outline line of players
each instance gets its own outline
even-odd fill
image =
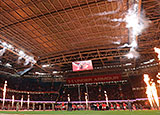
[[[108,107],[106,103],[91,103],[93,104],[89,104],[88,108],[86,108],[86,104],[72,104],[71,110],[125,110],[129,109],[130,111],[139,109],[143,109],[141,105],[133,104],[132,105],[125,103],[120,103],[122,104],[118,103],[110,103]],[[67,110],[68,108],[68,104],[66,104],[62,103],[62,104],[55,105],[55,110]]]

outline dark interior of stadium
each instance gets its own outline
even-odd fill
[[[109,100],[124,100],[142,98],[147,98],[146,89],[146,84],[143,79],[144,74],[148,74],[152,82],[156,83],[158,97],[160,97],[160,74],[160,4],[160,0],[0,0],[0,83],[0,101],[1,103],[4,96],[4,85],[7,80],[6,99],[13,99],[13,94],[16,101],[21,99],[23,95],[25,101],[30,94],[30,101],[44,101],[67,102],[70,95],[70,101],[86,101],[85,97],[87,92],[89,102],[90,101],[100,101],[105,100],[104,90],[105,92],[106,90]],[[84,65],[87,63],[91,64],[91,70],[89,69],[80,70],[84,67],[89,67],[90,65]],[[159,53],[156,52],[156,48],[159,49]],[[12,104],[9,100],[6,104]],[[5,106],[0,103],[0,107]],[[82,67],[77,68],[74,66],[80,66]],[[138,19],[138,25],[136,22]]]

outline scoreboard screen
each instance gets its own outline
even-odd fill
[[[93,68],[92,61],[90,60],[86,60],[88,61],[80,61],[72,62],[72,67],[73,71],[80,71],[89,70],[93,70]]]

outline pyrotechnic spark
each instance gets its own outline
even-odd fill
[[[141,34],[148,26],[149,24],[148,25],[149,20],[146,19],[144,15],[144,13],[140,12],[140,13],[139,15],[138,8],[138,4],[134,4],[128,11],[127,16],[126,14],[124,21],[125,19],[126,24],[126,28],[131,29],[132,37],[134,37]]]
[[[119,24],[121,23],[116,23],[118,24],[114,23],[114,25],[109,25],[107,24],[103,25],[105,24],[101,25],[100,24],[95,26],[96,27],[106,27],[115,28],[121,25]]]
[[[158,73],[157,75],[157,79],[158,77],[160,80],[160,73]]]
[[[86,108],[88,108],[88,95],[89,94],[85,93],[85,97],[86,103]]]
[[[14,95],[12,95],[12,108],[14,106],[14,102],[15,100]]]
[[[100,13],[94,14],[98,16],[103,16],[117,13],[120,9],[121,4],[120,6],[121,0],[108,0],[108,2],[117,1],[117,4],[118,8],[117,9],[112,11],[107,11],[109,12],[105,11]]]
[[[148,75],[146,74],[144,74],[144,80],[147,86],[146,93],[151,106],[152,107],[153,107],[152,100],[153,100],[152,97],[151,91],[151,87],[149,83],[150,79]]]
[[[136,37],[142,33],[148,26],[148,22],[149,22],[141,12],[140,14],[142,15],[139,15],[138,8],[138,4],[134,4],[128,11],[124,19],[125,23],[126,21],[126,29],[127,27],[130,31],[132,33],[128,36],[130,36],[131,43],[130,44],[126,44],[120,47],[131,47],[130,50],[130,52],[129,53],[124,56],[127,56],[129,58],[137,58],[139,56],[138,52],[136,52],[137,46],[138,48],[138,44],[136,38]],[[134,51],[135,53],[131,53]],[[122,21],[123,21],[123,20],[119,20]]]
[[[158,107],[159,107],[159,101],[157,91],[154,81],[151,85],[151,87],[154,99]]]
[[[111,21],[116,22],[124,22],[125,20],[121,18],[118,19],[114,18],[115,19],[111,19]]]
[[[148,74],[144,74],[144,80],[147,86],[146,92],[149,102],[152,108],[155,103],[159,108],[159,103],[157,91],[156,87],[154,82],[149,82],[151,81]]]
[[[118,44],[119,46],[120,42],[121,41],[116,41],[112,43],[114,44]]]
[[[27,109],[29,109],[30,99],[30,95],[28,95],[27,104]]]
[[[70,94],[68,94],[68,102],[70,102]]]
[[[6,92],[7,82],[6,80],[4,85],[3,92],[3,102],[2,107],[4,107],[5,100]]]
[[[121,5],[122,0],[108,0],[108,2],[116,2],[117,4],[117,9],[109,11],[106,11],[94,14],[91,16],[104,16],[114,14],[118,12],[119,12]],[[108,22],[113,21],[111,22],[117,22],[115,23],[113,24],[115,25],[107,25],[109,24],[105,25],[106,24],[101,25],[97,25],[95,26],[109,27],[114,28],[120,26],[120,23],[116,23],[118,22],[122,22],[124,20],[120,18],[121,19],[112,19],[105,17],[101,17],[96,20],[94,21],[105,20],[105,22],[108,21]]]
[[[136,41],[134,39],[131,44],[127,44],[127,43],[119,47],[120,48],[129,47],[133,48],[137,48],[138,46]]]
[[[158,82],[160,85],[160,73],[159,72],[157,76],[156,76],[159,80],[157,80],[157,84]]]
[[[133,48],[131,48],[128,54],[124,55],[127,57],[128,57],[128,59],[134,58],[138,58],[139,57],[139,53]]]
[[[108,106],[109,106],[108,101],[108,97],[106,91],[104,91],[106,101],[107,105]]]
[[[21,109],[23,106],[23,96],[22,94],[21,101]]]
[[[156,46],[154,49],[157,54],[158,52],[158,58],[160,61],[160,48],[156,48]]]

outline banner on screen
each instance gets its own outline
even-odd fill
[[[121,79],[121,75],[119,74],[115,75],[110,75],[96,76],[83,77],[79,77],[71,78],[66,79],[66,82],[69,84],[73,84],[88,83],[92,83],[101,82],[116,81],[120,81]]]
[[[80,71],[89,70],[93,70],[92,61],[90,60],[86,60],[88,61],[80,61],[72,62],[72,65],[73,71]]]

